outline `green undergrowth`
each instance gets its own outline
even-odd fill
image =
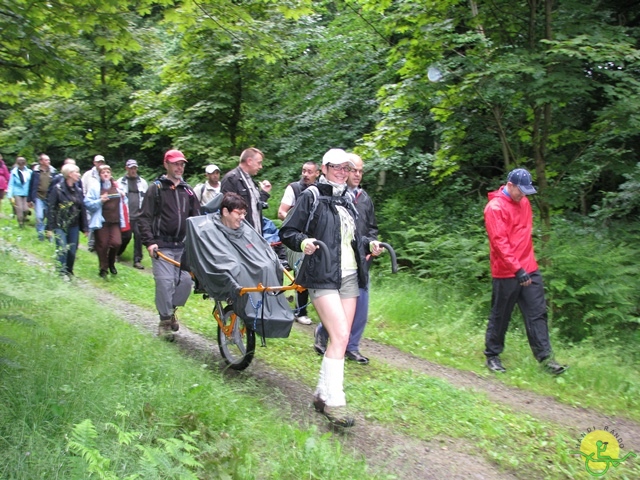
[[[96,308],[96,299],[90,294],[77,292],[76,287],[25,263],[3,249],[0,253],[0,339],[1,377],[0,404],[0,477],[8,479],[57,478],[142,478],[146,479],[245,478],[372,478],[363,462],[343,453],[340,443],[313,427],[306,429],[282,422],[282,417],[261,406],[255,395],[255,385],[226,381],[221,373],[211,369],[201,360],[184,358],[176,348],[145,334],[119,319],[116,306]]]

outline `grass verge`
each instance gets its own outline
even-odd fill
[[[0,255],[0,340],[2,387],[0,391],[0,477],[10,479],[54,478],[176,478],[290,478],[371,478],[364,463],[342,453],[340,444],[314,428],[302,429],[283,422],[256,400],[251,387],[228,382],[197,361],[184,358],[175,348],[139,331],[119,319],[114,310],[96,308],[96,301],[88,293],[78,294],[77,287],[22,263],[4,250]]]

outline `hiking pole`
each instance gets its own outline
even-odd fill
[[[177,267],[181,267],[181,263],[165,255],[157,249],[155,249],[154,252],[154,258],[158,259],[159,258]]]

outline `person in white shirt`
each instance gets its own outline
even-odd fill
[[[283,221],[286,217],[288,212],[292,209],[301,193],[311,185],[315,184],[321,172],[317,164],[312,161],[304,163],[302,167],[301,176],[299,181],[291,183],[286,187],[278,212],[278,218]],[[297,322],[306,325],[310,325],[312,321],[307,314],[307,306],[309,302],[308,290],[296,293],[296,303],[295,318]],[[292,250],[287,248],[287,261],[293,269],[296,263],[302,260],[304,254]]]
[[[197,184],[193,189],[198,199],[201,206],[204,206],[209,203],[216,194],[220,193],[221,188],[220,179],[221,173],[219,167],[214,164],[210,164],[205,169],[205,174],[207,178],[207,182]]]

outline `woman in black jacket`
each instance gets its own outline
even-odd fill
[[[340,149],[331,149],[323,156],[322,173],[317,185],[307,188],[300,197],[280,229],[280,237],[287,247],[295,251],[301,251],[308,256],[297,282],[308,289],[313,304],[323,325],[329,333],[330,342],[324,355],[314,399],[314,407],[336,425],[350,428],[355,421],[346,408],[346,400],[343,388],[344,372],[344,358],[360,288],[366,286],[366,274],[362,267],[367,252],[378,256],[383,250],[376,241],[365,244],[365,238],[357,235],[355,219],[357,215],[350,196],[346,192],[346,179],[352,166],[347,153]],[[315,240],[320,240],[328,246],[328,253],[318,249]]]
[[[87,235],[88,231],[87,218],[83,198],[83,192],[79,184],[80,176],[79,168],[74,164],[65,164],[61,171],[64,181],[58,183],[49,191],[48,198],[47,227],[48,237],[53,232],[56,244],[57,258],[60,264],[60,273],[63,278],[68,279],[73,275],[73,270],[79,238],[80,231]]]

